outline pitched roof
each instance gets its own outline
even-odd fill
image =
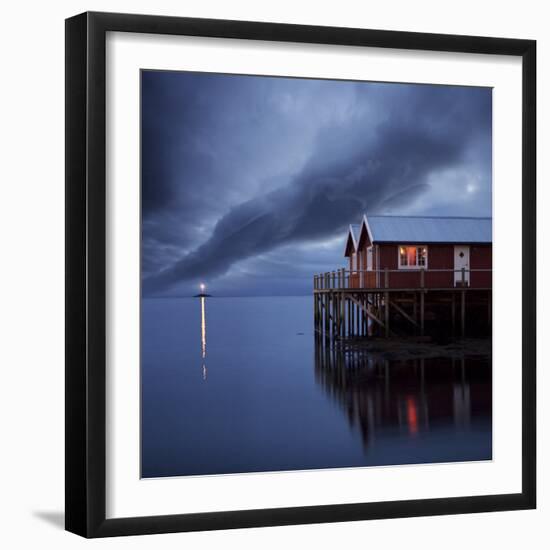
[[[360,225],[356,224],[350,224],[346,241],[345,256],[350,256],[351,254],[356,252],[357,248],[360,231]]]
[[[373,242],[435,243],[492,243],[492,217],[461,217],[427,216],[366,216],[367,225]]]
[[[359,242],[360,230],[360,224],[350,224],[349,228],[355,243],[357,246],[358,240]]]

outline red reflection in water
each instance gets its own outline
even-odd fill
[[[418,433],[418,418],[416,401],[414,397],[410,396],[406,400],[407,406],[407,421],[409,429],[409,433],[413,435]]]

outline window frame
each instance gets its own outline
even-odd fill
[[[428,270],[429,250],[428,245],[406,244],[397,244],[397,265],[399,270],[422,270],[420,269]],[[417,252],[416,253],[416,261],[418,262],[419,255],[418,254],[418,250],[423,248],[426,250],[425,263],[424,265],[418,265],[418,263],[414,265],[401,265],[401,255],[400,248],[415,248]]]

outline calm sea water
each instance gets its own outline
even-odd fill
[[[386,465],[492,459],[491,410],[491,367],[488,358],[447,358],[406,361],[388,361],[361,351],[339,350],[316,345],[313,330],[312,297],[263,297],[259,298],[145,299],[142,304],[142,477],[154,477]]]

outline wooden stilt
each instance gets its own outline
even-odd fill
[[[455,333],[456,315],[456,293],[452,291],[451,310],[451,320],[452,334],[454,337]]]
[[[339,294],[335,292],[333,299],[333,314],[334,318],[333,329],[334,336],[335,338],[339,338],[339,302],[338,304],[339,298]]]
[[[381,270],[377,279],[379,286],[370,288],[365,286],[358,288],[354,281],[350,284],[348,271],[343,268],[334,271],[313,276],[313,319],[316,338],[323,336],[329,340],[375,336],[394,336],[391,325],[391,315],[394,314],[405,321],[402,328],[412,334],[425,335],[427,317],[441,323],[449,319],[444,313],[450,305],[450,323],[453,335],[466,337],[466,321],[471,322],[470,318],[466,319],[466,299],[470,308],[485,308],[486,314],[480,316],[486,320],[489,331],[492,323],[492,297],[490,288],[469,289],[466,279],[462,287],[459,279],[455,287],[427,288],[424,270],[419,270],[420,280],[420,287],[409,286],[395,289],[395,282],[392,278],[393,287],[389,285],[393,271],[388,269]],[[460,319],[457,309],[460,308]]]
[[[362,294],[361,293],[358,297],[358,298],[360,305],[358,308],[358,334],[360,337],[363,336],[362,326],[363,316],[363,310],[364,298]]]
[[[423,337],[424,334],[425,322],[425,293],[422,289],[420,292],[420,333]]]
[[[362,336],[362,329],[363,309],[363,300],[361,296],[359,300],[360,305],[358,306],[357,313],[358,313],[357,318],[357,332],[359,336]]]
[[[385,323],[385,335],[387,339],[390,335],[390,311],[389,296],[389,292],[385,292],[384,299],[385,303],[384,305]]]
[[[340,308],[339,327],[339,331],[341,338],[345,338],[345,297],[341,295],[340,304]]]
[[[371,303],[367,300],[367,312],[365,320],[366,322],[366,333],[369,337],[373,335],[372,327],[369,327],[369,314],[372,313],[372,307]]]
[[[465,299],[466,293],[463,289],[461,292],[461,337],[464,338],[465,334],[465,321],[466,307],[466,303]]]
[[[317,292],[315,292],[317,289],[317,276],[316,274],[314,278],[313,276],[313,331],[316,332],[317,326]]]
[[[353,335],[353,303],[350,299],[349,306],[349,326],[348,330],[350,339]]]
[[[407,313],[396,303],[390,300],[389,304],[395,308],[403,317],[413,324],[413,325],[418,326],[416,320]]]
[[[316,334],[320,328],[320,305],[319,303],[320,299],[319,295],[316,291],[314,294],[314,314],[315,324],[314,326]],[[320,284],[320,278],[315,276],[314,285],[315,289],[319,290]]]
[[[327,295],[327,332],[329,338],[329,340],[332,334],[332,294],[330,291]]]
[[[339,336],[339,294],[335,293],[333,297],[333,313],[334,317],[333,330],[334,337],[337,339]]]
[[[348,324],[347,330],[348,334],[348,336],[349,338],[352,334],[351,316],[352,314],[352,304],[350,300],[348,300],[348,320],[347,318]]]
[[[326,305],[325,313],[326,317],[325,321],[325,325],[326,337],[330,339],[331,326],[330,328],[331,320],[331,315],[330,308],[331,306],[330,293],[326,293],[325,298],[325,307]]]
[[[353,300],[355,296],[352,296],[352,302],[350,303],[351,311],[351,321],[350,330],[352,337],[356,337],[355,328],[356,307],[356,306]]]
[[[367,309],[365,309],[364,312],[366,315],[383,328],[385,328],[385,327],[384,323],[380,320],[380,318]],[[360,308],[363,307],[359,302],[355,302]],[[355,301],[355,298],[351,297],[350,298],[351,301]]]
[[[360,308],[361,316],[361,333],[363,337],[366,336],[366,325],[365,321],[366,317],[364,311],[365,309],[366,311],[367,303],[366,295],[363,295],[363,298],[361,303],[362,307]]]

